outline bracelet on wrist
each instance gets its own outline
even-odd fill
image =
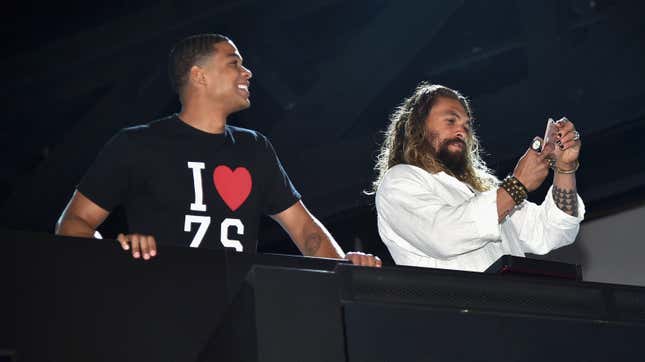
[[[557,173],[566,174],[572,174],[576,172],[579,168],[580,164],[578,160],[575,161],[575,165],[572,169],[566,170],[561,169],[555,165],[555,162],[552,166],[551,164],[551,168]]]
[[[500,186],[510,195],[516,205],[518,205],[526,199],[528,195],[528,191],[526,188],[515,176],[509,175],[502,182]]]

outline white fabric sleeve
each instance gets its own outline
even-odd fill
[[[579,230],[579,224],[584,218],[585,210],[585,206],[582,199],[577,194],[578,204],[578,216],[576,217],[570,215],[558,208],[553,199],[551,186],[546,195],[545,199],[541,205],[537,205],[533,203],[527,202],[509,218],[506,222],[511,222],[517,233],[521,245],[525,252],[542,255],[550,251],[574,242]]]
[[[379,221],[387,232],[392,232],[428,256],[439,259],[446,259],[481,248],[489,242],[501,240],[496,201],[496,190],[488,191],[475,196],[456,206],[452,206],[438,194],[431,184],[421,176],[410,172],[391,172],[383,180],[376,194],[376,205]],[[393,243],[397,240],[388,240]]]

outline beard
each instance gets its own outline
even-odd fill
[[[429,148],[433,156],[443,164],[452,174],[457,176],[465,174],[467,165],[467,161],[466,154],[467,150],[466,143],[462,140],[458,138],[444,139],[439,145],[436,151],[434,146]],[[462,146],[460,150],[456,151],[451,151],[450,146],[454,144],[461,144]],[[432,146],[434,138],[436,140],[436,134],[430,134],[430,143]]]

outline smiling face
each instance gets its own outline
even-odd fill
[[[427,139],[436,158],[440,160],[445,166],[455,173],[461,173],[466,165],[466,160],[467,144],[470,134],[470,120],[463,106],[458,100],[446,97],[440,97],[433,105],[425,121]]]
[[[249,88],[252,75],[251,71],[243,66],[243,58],[233,42],[229,41],[223,41],[214,45],[215,50],[213,55],[207,57],[192,68],[191,70],[201,91],[209,103],[221,109],[228,114],[250,107],[250,95]]]

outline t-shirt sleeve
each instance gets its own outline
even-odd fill
[[[292,183],[278,158],[272,145],[266,137],[262,137],[264,141],[262,153],[262,163],[267,166],[266,181],[263,198],[263,212],[268,215],[273,215],[282,212],[300,200],[301,196]]]
[[[80,192],[105,210],[110,211],[123,202],[126,196],[131,172],[131,158],[135,153],[133,152],[131,142],[128,142],[128,133],[123,129],[108,141],[81,180],[77,188]]]

